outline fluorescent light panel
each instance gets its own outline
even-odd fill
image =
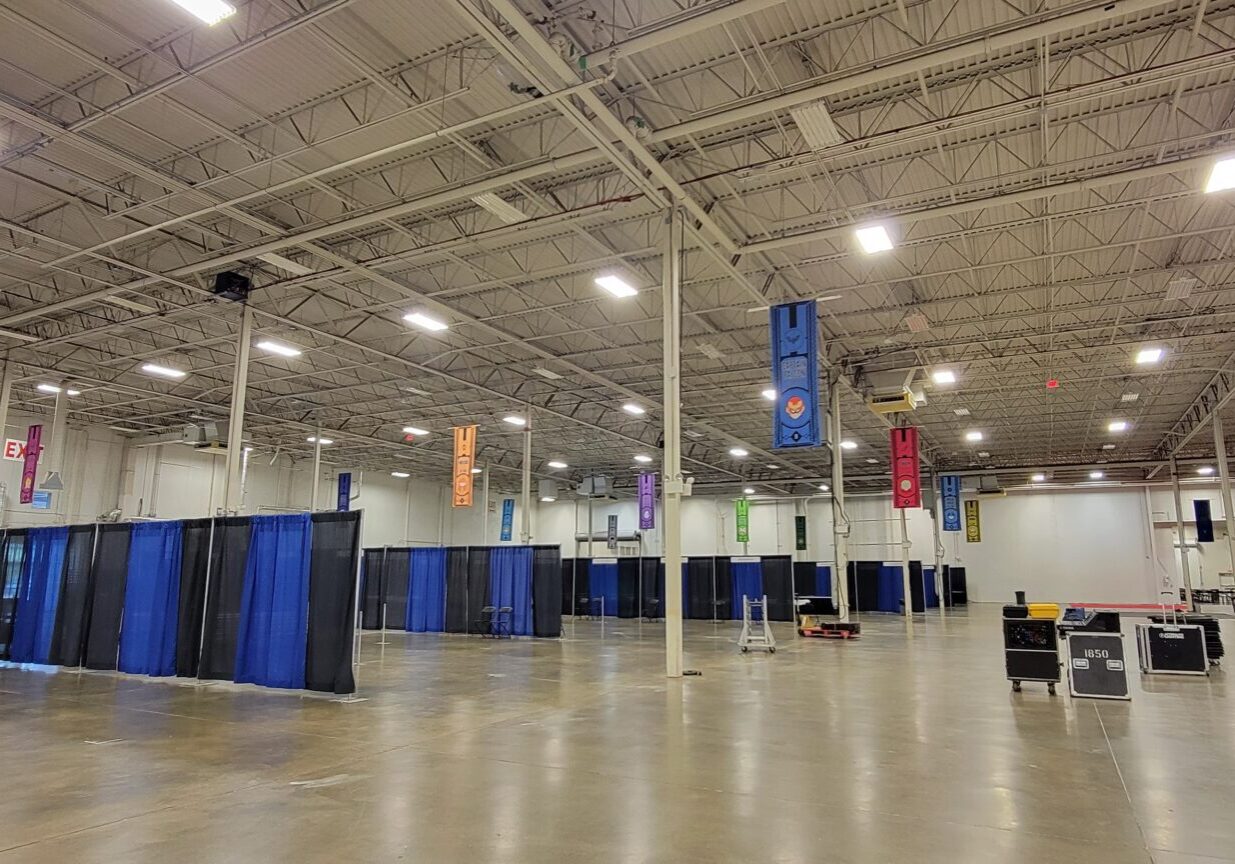
[[[953,413],[957,416],[970,416],[970,410],[963,407],[953,409]]]
[[[404,315],[404,320],[416,326],[429,331],[436,332],[447,330],[449,325],[440,320],[421,312],[414,312]]]
[[[1161,360],[1164,353],[1163,349],[1159,347],[1146,348],[1141,349],[1136,356],[1136,363],[1141,365],[1157,363]]]
[[[515,415],[510,415],[503,418],[503,422],[520,427],[526,426],[526,419]]]
[[[651,457],[643,454],[637,454],[633,457],[636,462],[644,464],[650,463],[653,461]]]
[[[410,477],[410,473],[399,471],[392,471],[391,476],[396,478],[405,479]]]
[[[730,455],[736,458],[743,458],[749,455],[748,451],[746,449],[739,447],[734,447],[729,450]]]
[[[548,467],[556,469],[564,469],[568,467],[568,464],[562,461],[558,460],[552,460],[547,463]]]
[[[422,436],[426,436],[431,433],[429,431],[419,427],[411,426],[403,427],[403,432],[406,434]]]
[[[859,228],[853,232],[861,248],[866,254],[874,254],[890,250],[894,248],[892,240],[886,228],[882,225],[873,225]]]
[[[1214,468],[1207,466],[1203,466],[1197,469],[1197,473],[1202,476],[1209,476],[1214,474]]]
[[[855,450],[858,446],[857,442],[849,439],[844,439],[846,440],[842,440],[840,445],[842,449],[847,450]]]
[[[330,445],[334,443],[332,439],[322,437],[320,440],[320,445],[325,446]],[[305,440],[309,443],[318,443],[318,439],[314,436],[310,436]]]
[[[829,486],[826,484],[821,484],[818,488],[820,489],[818,490],[825,492],[829,491]]]
[[[1088,476],[1092,480],[1098,480],[1104,478],[1104,472],[1100,471],[1091,471]]]
[[[1114,420],[1109,423],[1107,428],[1109,432],[1116,433],[1126,431],[1129,425],[1127,421],[1119,420]]]
[[[743,495],[751,495],[755,494],[755,489],[748,487],[743,489]]]
[[[154,363],[146,363],[141,366],[141,370],[148,374],[171,379],[183,379],[188,374],[184,371]]]
[[[1045,482],[1046,478],[1046,475],[1042,473],[1038,473],[1031,476],[1031,481],[1036,483]]]
[[[639,291],[619,276],[607,274],[594,278],[596,284],[616,297],[622,298],[635,296]]]
[[[144,304],[115,295],[108,295],[100,298],[102,301],[115,306],[128,309],[145,314],[154,313],[158,311],[156,307]]]
[[[938,369],[932,373],[932,381],[938,385],[956,383],[956,375],[951,369]]]
[[[1204,189],[1205,193],[1213,193],[1235,189],[1235,157],[1229,157],[1215,162],[1211,170]]]
[[[506,224],[515,224],[526,221],[530,218],[516,207],[501,198],[492,192],[474,196],[471,200],[476,204],[498,218]]]
[[[211,26],[235,14],[236,9],[222,0],[171,0],[175,4]]]
[[[773,388],[769,388],[763,390],[761,394],[763,398],[769,401],[775,401],[777,397],[777,391]]]
[[[302,355],[302,350],[293,346],[269,340],[263,340],[256,343],[256,347],[262,350],[284,357],[294,357]]]
[[[835,124],[823,100],[819,100],[792,108],[789,113],[813,152],[843,143],[844,139]]]
[[[627,403],[622,406],[622,410],[631,415],[640,416],[646,414],[646,409],[635,403]]]
[[[983,440],[983,432],[976,430],[971,430],[965,433],[965,440],[971,442],[978,442]]]
[[[560,380],[563,376],[549,369],[542,367],[535,367],[532,371],[539,376],[549,380]]]
[[[1140,393],[1131,392],[1122,394],[1121,398],[1121,402],[1126,403],[1131,403],[1136,402],[1139,398]]]

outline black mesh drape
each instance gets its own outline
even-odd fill
[[[789,556],[764,556],[762,560],[763,590],[767,599],[769,620],[778,621],[794,621],[792,560]]]
[[[308,690],[346,694],[356,691],[352,667],[355,612],[355,600],[361,512],[318,512],[312,515],[309,598],[305,685]]]
[[[574,614],[581,616],[590,614],[590,572],[591,558],[574,558],[574,586],[573,590]]]
[[[4,553],[0,559],[0,659],[7,658],[12,632],[21,575],[24,565],[27,540],[27,532],[24,528],[4,531],[3,541],[0,550]]]
[[[234,677],[236,648],[246,565],[251,534],[251,519],[246,517],[226,517],[215,520],[202,640],[202,650],[198,674],[200,678],[230,680]]]
[[[488,604],[490,576],[490,547],[475,547],[468,547],[468,574],[467,603],[469,632],[475,631],[482,616],[482,610]]]
[[[448,547],[446,555],[446,609],[445,628],[448,633],[464,633],[469,632],[467,590],[468,560],[467,549],[463,547]]]
[[[205,612],[205,600],[209,561],[212,520],[207,519],[184,520],[182,531],[182,555],[179,588],[176,653],[176,675],[183,677],[197,677],[201,648],[202,624]]]
[[[381,617],[384,592],[385,560],[387,550],[380,548],[372,548],[363,550],[361,581],[361,627],[366,630],[377,630],[381,628]]]
[[[794,562],[792,566],[794,593],[800,597],[816,595],[817,588],[816,579],[818,565],[814,562]]]
[[[406,630],[407,609],[410,575],[410,560],[411,550],[407,548],[387,548],[385,552],[383,575],[385,625],[387,629]]]
[[[643,557],[640,561],[641,597],[642,608],[639,613],[646,617],[657,618],[664,616],[664,601],[665,585],[664,564],[656,557]]]
[[[617,558],[617,618],[631,618],[638,617],[640,613],[639,600],[641,571],[639,558],[629,557]]]
[[[95,670],[114,670],[117,666],[120,629],[123,611],[131,528],[130,524],[100,524],[92,573],[84,666]]]
[[[575,559],[561,559],[561,579],[560,584],[561,588],[560,607],[562,615],[573,615],[573,578]]]
[[[73,667],[81,664],[91,589],[91,579],[96,530],[94,525],[70,526],[65,556],[65,566],[49,659],[49,663]]]
[[[730,558],[718,556],[715,560],[715,593],[714,600],[715,618],[721,620],[733,619],[733,588]]]
[[[532,577],[533,635],[539,637],[558,637],[561,632],[561,605],[562,589],[561,584],[562,570],[559,546],[533,546]]]
[[[922,565],[921,560],[911,560],[909,564],[910,572],[910,587],[912,607],[913,612],[921,613],[925,611],[924,592]]]
[[[714,579],[715,559],[711,557],[692,557],[687,559],[686,568],[686,584],[684,594],[684,617],[689,619],[712,620],[714,612]]]
[[[848,566],[848,587],[849,591],[848,602],[851,610],[860,612],[878,611],[878,586],[880,562],[874,561],[849,561]]]
[[[952,566],[949,573],[950,589],[951,598],[954,605],[967,605],[967,572],[966,567]]]

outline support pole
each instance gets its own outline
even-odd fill
[[[315,512],[318,510],[319,496],[321,457],[321,441],[322,433],[320,423],[317,426],[314,438],[314,453],[310,512]]]
[[[667,211],[662,273],[663,357],[664,392],[663,469],[664,477],[662,487],[664,516],[666,673],[669,678],[681,677],[683,673],[683,648],[680,504],[685,485],[681,469],[680,360],[681,346],[681,246],[682,214],[675,206]]]
[[[940,518],[942,503],[941,491],[938,482],[938,475],[932,469],[929,475],[934,503],[934,507],[932,511],[932,522],[934,553],[934,579],[941,617],[946,617],[946,603],[944,595],[943,578],[943,560],[944,549],[940,535]]]
[[[1233,572],[1235,572],[1235,509],[1232,505],[1232,495],[1228,463],[1222,421],[1219,410],[1215,410],[1212,415],[1212,420],[1214,429],[1215,451],[1219,470],[1221,494],[1223,505],[1228,552]]]
[[[527,414],[527,422],[523,432],[522,496],[521,530],[521,542],[525,545],[530,544],[532,535],[531,524],[531,469],[532,447],[532,424],[530,410]]]
[[[850,528],[844,504],[844,482],[841,452],[842,429],[840,415],[840,388],[839,373],[835,372],[831,375],[829,384],[831,404],[830,418],[831,424],[830,432],[832,463],[832,483],[831,487],[832,503],[834,550],[833,595],[840,622],[849,621],[849,607],[847,595],[848,538]]]
[[[233,514],[240,512],[243,501],[241,466],[243,450],[243,430],[253,318],[251,309],[244,304],[241,319],[233,378],[232,395],[229,415],[224,505],[227,512]]]
[[[46,474],[40,488],[62,494],[65,489],[62,475],[64,458],[66,450],[67,422],[67,395],[65,391],[67,385],[62,384],[60,391],[55,394],[53,414],[48,452],[45,468]],[[59,514],[64,515],[62,495],[57,493],[55,511]]]
[[[11,393],[16,371],[15,365],[12,361],[6,360],[3,365],[3,371],[0,375],[0,443],[7,435],[8,416],[11,397]]]
[[[489,537],[488,533],[489,525],[489,507],[490,485],[490,472],[489,465],[486,463],[483,469],[482,478],[483,516],[483,541],[485,545],[489,545]]]
[[[911,544],[908,537],[906,512],[905,508],[897,508],[899,515],[902,572],[903,592],[903,603],[904,615],[907,620],[912,620],[912,602],[909,549]]]
[[[1176,458],[1172,456],[1170,465],[1174,506],[1176,517],[1176,528],[1179,544],[1181,571],[1185,596],[1185,604],[1190,611],[1195,611],[1190,572],[1190,567],[1185,539],[1185,531],[1177,462]]]

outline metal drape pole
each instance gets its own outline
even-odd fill
[[[901,551],[902,575],[904,602],[904,614],[907,619],[913,618],[909,552],[910,543],[908,538],[906,508],[897,508],[899,513],[899,519],[901,539]]]
[[[946,604],[943,592],[943,568],[942,559],[944,551],[941,540],[939,523],[942,500],[938,486],[938,476],[933,469],[929,474],[934,504],[932,512],[932,526],[934,550],[934,579],[941,618],[946,616]]]
[[[253,321],[253,312],[246,303],[243,307],[237,345],[228,428],[225,492],[224,501],[225,510],[230,513],[239,513],[243,503],[241,472],[241,458],[243,451],[243,428]]]
[[[386,633],[387,611],[387,576],[389,545],[383,546],[383,554],[381,570],[381,574],[379,582],[379,593],[381,620],[380,625],[381,635],[381,639],[378,644],[383,645],[387,645]]]
[[[523,436],[522,494],[521,537],[523,545],[529,544],[532,536],[531,525],[531,464],[532,442],[532,424],[530,411],[528,411]]]
[[[833,595],[840,622],[849,621],[849,607],[847,595],[847,579],[849,526],[844,503],[844,481],[840,443],[842,439],[842,431],[840,415],[840,391],[839,372],[834,372],[830,377],[829,383],[831,406],[831,428],[830,432],[832,463],[832,504],[834,551]]]
[[[352,694],[354,698],[359,692],[360,651],[362,646],[361,610],[361,571],[363,564],[363,551],[360,547],[360,542],[363,514],[357,521],[356,549],[357,553],[356,565],[354,573],[354,607],[352,619],[353,627],[353,652],[352,667],[354,684]]]
[[[588,499],[588,556],[589,560],[594,557],[594,541],[593,532],[594,528],[593,507],[594,478],[593,483],[592,492],[589,492]]]
[[[679,233],[682,228],[682,214],[675,206],[667,212],[662,274],[663,358],[664,394],[663,465],[664,479],[662,485],[664,523],[666,670],[667,677],[675,678],[683,675],[683,645],[680,506],[685,487],[681,466],[680,359],[681,349],[681,250]]]
[[[1185,604],[1190,611],[1195,611],[1189,562],[1185,540],[1185,532],[1177,460],[1172,456],[1170,465],[1174,506],[1176,515],[1176,527],[1179,543],[1181,570],[1185,595]],[[1151,532],[1152,530],[1152,512],[1151,514]]]
[[[213,540],[215,532],[216,518],[212,517],[209,521],[210,529],[209,528],[205,581],[203,589],[203,603],[197,660],[197,680],[201,680],[201,661],[204,650],[204,644],[206,632],[206,620],[209,608],[209,593],[213,560]]]
[[[15,364],[6,359],[3,366],[3,372],[0,376],[0,441],[6,436],[7,424],[12,387],[15,376]]]
[[[1212,420],[1214,429],[1215,451],[1219,471],[1221,495],[1223,503],[1228,551],[1233,572],[1235,572],[1235,511],[1232,505],[1232,495],[1225,442],[1222,421],[1219,410],[1215,410],[1212,415]]]
[[[316,512],[318,508],[319,498],[320,472],[321,462],[321,439],[322,435],[320,423],[318,423],[314,439],[314,454],[310,512]]]
[[[486,463],[483,469],[482,480],[483,514],[483,541],[486,546],[489,542],[488,530],[489,524],[490,477],[490,469],[488,464]]]

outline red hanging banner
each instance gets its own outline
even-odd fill
[[[921,495],[919,449],[919,435],[916,427],[898,427],[890,430],[890,443],[893,486],[892,495],[894,508],[900,509],[921,508]]]
[[[19,504],[29,504],[33,502],[39,457],[41,449],[41,440],[42,426],[37,424],[29,426],[19,493]]]

